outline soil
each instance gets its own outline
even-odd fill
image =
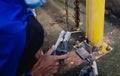
[[[103,56],[99,59],[97,60],[99,73],[99,76],[120,76],[120,63],[119,59],[120,53],[120,35],[120,19],[111,15],[105,18],[105,26],[104,37],[104,41],[108,44],[113,48],[113,51]],[[43,47],[44,51],[45,50],[49,49],[56,41],[61,30],[66,30],[66,24],[65,20],[66,18],[65,11],[64,0],[49,0],[48,3],[47,3],[41,7],[37,8],[36,10],[37,16],[36,16],[38,20],[43,26],[46,31],[46,35]],[[70,28],[74,26],[75,25],[74,20],[74,11],[73,0],[70,0],[69,3],[69,26]],[[80,17],[82,26],[81,24],[81,27],[84,31],[85,29],[86,22],[85,7],[85,3],[81,3],[80,6],[80,12],[81,16]],[[77,67],[69,71],[62,75],[63,76],[78,76],[78,73],[80,69],[78,65]],[[79,65],[82,62],[78,62]],[[77,56],[74,58],[78,58]],[[59,76],[61,75],[56,75]],[[73,58],[72,60],[74,60]],[[76,63],[77,65],[77,62]]]

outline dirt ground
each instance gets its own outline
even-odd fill
[[[120,49],[120,19],[112,16],[109,16],[105,18],[105,28],[104,41],[108,44],[113,48],[113,51],[100,58],[101,59],[97,60],[99,73],[99,76],[120,76],[120,62],[119,60],[120,52],[119,48]],[[43,26],[47,33],[47,37],[46,35],[44,46],[43,49],[46,50],[55,43],[58,37],[59,32],[63,29],[65,29],[66,25],[65,18],[66,20],[65,13],[65,8],[63,0],[50,0],[50,1],[41,7],[37,8],[36,10],[37,14],[37,18],[38,20]],[[74,22],[74,15],[73,4],[73,0],[70,0],[69,5],[69,26],[71,27],[75,25]],[[85,17],[85,6],[83,2],[80,6],[80,11],[81,15],[80,17],[82,26],[81,24],[81,27],[84,31],[85,29],[85,24],[86,26]],[[74,69],[61,76],[76,76],[79,74],[77,74],[79,70],[78,67]]]

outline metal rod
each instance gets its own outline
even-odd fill
[[[68,16],[69,18],[68,13],[68,0],[65,0],[65,5],[66,17],[66,31],[70,30],[69,29],[69,25],[68,18],[69,20]]]
[[[79,14],[80,8],[79,9],[80,0],[75,0],[74,2],[75,8],[74,6],[75,13],[74,17],[75,15],[75,28],[79,28],[80,18],[79,19],[80,15],[80,12]]]

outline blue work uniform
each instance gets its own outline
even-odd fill
[[[16,76],[16,71],[17,73],[18,66],[20,59],[21,56],[24,50],[26,42],[26,34],[27,20],[28,16],[33,15],[32,12],[31,12],[26,9],[30,7],[26,7],[26,5],[24,1],[25,0],[0,0],[0,76]]]

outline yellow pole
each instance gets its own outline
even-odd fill
[[[86,29],[86,33],[87,37],[91,42],[93,46],[100,47],[103,45],[103,40],[104,26],[104,18],[105,4],[105,0],[86,0],[86,25],[87,23]]]

